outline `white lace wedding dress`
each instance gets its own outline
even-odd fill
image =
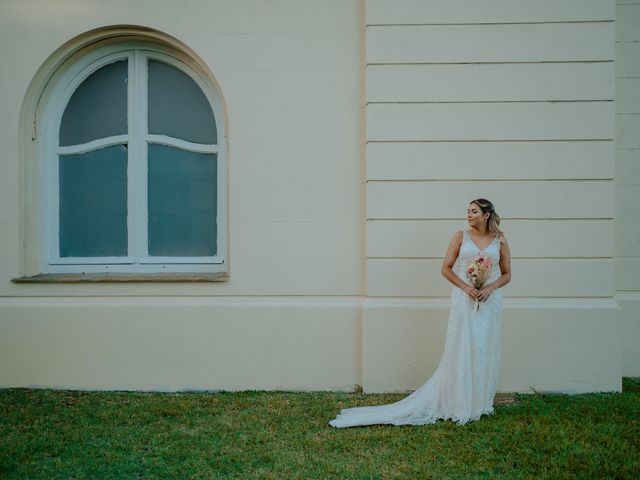
[[[430,379],[418,389],[400,401],[386,405],[343,409],[336,418],[328,423],[339,428],[374,424],[419,425],[434,423],[440,419],[449,419],[460,425],[479,418],[484,414],[492,414],[497,377],[500,364],[500,339],[502,308],[502,293],[498,287],[475,311],[475,302],[461,289],[454,286],[451,299],[451,307],[444,351],[438,367]],[[487,285],[500,278],[500,243],[497,237],[483,251],[476,245],[465,230],[459,253],[457,275],[468,283],[465,274],[466,266],[478,255],[491,257],[493,265]]]

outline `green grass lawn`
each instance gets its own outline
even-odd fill
[[[426,426],[412,427],[375,426],[337,430],[326,424],[343,407],[386,403],[400,399],[402,395],[258,392],[226,393],[104,393],[16,389],[0,390],[0,479],[160,478],[369,479],[406,478],[640,478],[640,379],[624,379],[624,391],[620,394],[553,395],[549,394],[516,395],[517,404],[497,407],[495,414],[460,427],[449,421]]]

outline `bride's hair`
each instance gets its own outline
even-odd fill
[[[487,222],[487,227],[489,232],[496,235],[501,235],[504,233],[499,229],[500,222],[500,218],[498,214],[497,214],[493,205],[489,200],[481,198],[470,201],[470,204],[476,204],[480,208],[483,213],[490,213]]]

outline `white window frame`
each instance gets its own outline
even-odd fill
[[[146,42],[134,42],[130,41],[101,47],[74,61],[59,78],[52,90],[43,116],[42,131],[45,135],[41,143],[42,201],[42,223],[43,240],[41,244],[42,272],[67,274],[88,273],[222,273],[227,272],[226,165],[226,134],[222,102],[214,87],[199,70],[197,64],[181,53],[169,48]],[[217,255],[208,257],[161,257],[148,255],[147,168],[147,147],[149,143],[161,144],[199,153],[217,153]],[[127,143],[127,215],[128,257],[59,257],[59,155],[83,153],[92,149]],[[218,133],[216,145],[202,145],[166,136],[147,133],[147,58],[164,62],[177,68],[194,80],[208,100],[213,112]],[[74,91],[90,75],[107,64],[128,58],[127,112],[128,128],[127,134],[108,137],[69,147],[60,147],[58,140],[62,115]]]

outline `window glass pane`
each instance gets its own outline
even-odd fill
[[[127,61],[123,60],[112,63],[101,68],[89,76],[74,92],[63,114],[60,128],[59,141],[61,146],[77,145],[100,138],[127,133]]]
[[[217,144],[217,134],[214,116],[209,102],[197,84],[187,75],[180,70],[165,63],[153,60],[148,60],[148,131],[152,134],[161,134],[196,143],[207,144]]]
[[[148,228],[149,256],[215,256],[217,249],[216,239],[217,235],[216,213],[217,209],[217,155],[188,152],[172,147],[150,143],[148,165]]]
[[[60,257],[82,257],[127,256],[127,148],[123,145],[114,145],[82,154],[60,156],[59,163],[59,243]]]

